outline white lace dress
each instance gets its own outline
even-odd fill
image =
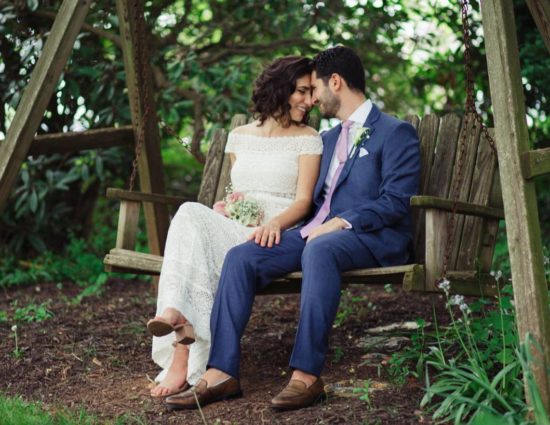
[[[160,279],[157,306],[157,316],[169,307],[179,310],[195,328],[196,340],[190,347],[187,381],[194,385],[205,370],[210,348],[210,315],[225,255],[230,248],[245,242],[253,230],[229,219],[201,204],[187,202],[179,208],[170,225]],[[298,173],[298,159],[301,154],[322,154],[322,142],[320,136],[269,137],[230,133],[225,152],[235,153],[236,159],[231,171],[232,190],[244,193],[246,198],[258,200],[264,212],[263,221],[267,222],[287,208],[295,198]],[[172,361],[174,334],[163,337],[153,337],[152,356],[154,361],[164,369],[155,379],[160,382],[164,377]]]

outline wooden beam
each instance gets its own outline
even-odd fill
[[[131,108],[130,107],[136,143],[138,142],[140,132],[144,124],[142,120],[145,111],[148,111],[148,121],[143,129],[144,138],[138,162],[140,188],[141,192],[156,193],[165,193],[163,166],[160,149],[160,138],[154,98],[153,82],[151,75],[147,43],[136,39],[134,35],[137,31],[136,12],[131,0],[117,0],[116,4],[120,30],[127,85]],[[144,204],[144,210],[148,239],[149,249],[152,254],[163,254],[169,224],[169,216],[167,206],[160,204]],[[135,61],[138,46],[142,49],[146,49],[144,53],[144,70],[136,70]],[[137,0],[141,4],[144,0]],[[144,30],[145,24],[140,27]],[[143,35],[146,41],[147,36]]]
[[[473,216],[477,216],[487,218],[504,219],[504,211],[501,209],[463,201],[456,201],[456,210],[457,214],[461,214]],[[434,196],[424,196],[415,196],[411,197],[410,204],[413,207],[428,209],[434,209],[452,212],[454,207],[455,201]]]
[[[547,0],[526,0],[527,5],[536,24],[538,28],[542,38],[549,52],[550,52],[550,2]]]
[[[0,145],[0,212],[3,210],[16,179],[22,163],[25,159],[48,104],[70,55],[75,41],[91,5],[92,0],[66,0],[62,3],[45,44],[32,73],[28,84],[19,103],[13,120],[7,132],[6,138]]]
[[[522,155],[522,167],[523,175],[525,179],[531,179],[531,178],[550,173],[550,148],[544,148],[546,149],[541,149],[524,152]]]
[[[521,78],[518,48],[512,0],[486,0],[481,3],[490,87],[494,116],[499,165],[506,222],[507,237],[510,256],[518,331],[520,342],[525,343],[529,333],[539,345],[530,345],[535,361],[530,365],[546,411],[550,411],[550,376],[547,371],[550,366],[550,314],[548,300],[548,290],[544,274],[541,234],[536,199],[534,180],[524,180],[522,173],[522,155],[529,150],[524,97]]]
[[[114,188],[107,188],[106,197],[112,199],[143,202],[155,203],[178,206],[186,202],[196,201],[196,199],[183,197],[160,194],[130,191]]]
[[[27,155],[34,155],[60,153],[76,152],[88,149],[104,149],[116,146],[132,146],[134,142],[134,135],[132,126],[126,126],[118,128],[106,128],[78,132],[53,133],[36,136],[33,140]]]
[[[162,256],[138,252],[118,247],[110,250],[103,261],[108,271],[112,271],[134,273],[159,274],[161,270],[163,260]],[[423,266],[418,264],[409,264],[400,266],[353,270],[342,273],[342,282],[349,283],[380,284],[393,283],[402,283],[404,274],[410,273],[419,275],[423,282]],[[293,272],[273,281],[278,283],[299,282],[302,280],[302,272]],[[268,292],[276,293],[278,286]]]

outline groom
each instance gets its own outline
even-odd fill
[[[251,241],[231,249],[226,256],[211,317],[212,342],[207,372],[191,390],[169,397],[166,401],[171,408],[196,408],[195,395],[201,405],[241,395],[239,380],[240,341],[250,316],[256,290],[270,284],[273,279],[297,270],[303,270],[300,316],[294,348],[290,361],[293,372],[289,384],[271,401],[275,409],[295,409],[310,405],[325,396],[323,382],[320,377],[328,348],[328,340],[340,299],[340,273],[347,270],[406,264],[411,258],[412,227],[408,199],[417,192],[420,165],[418,139],[413,126],[383,113],[365,97],[365,73],[360,59],[351,49],[339,46],[320,53],[314,59],[315,69],[312,74],[312,101],[318,105],[324,117],[340,119],[343,123],[323,134],[324,150],[319,178],[314,191],[315,215],[304,227],[283,232],[280,244],[265,248]]]

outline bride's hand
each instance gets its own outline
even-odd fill
[[[281,235],[281,227],[279,223],[275,221],[271,221],[264,225],[257,227],[251,234],[248,238],[248,240],[253,240],[262,247],[266,246],[270,248],[275,244],[279,244]]]

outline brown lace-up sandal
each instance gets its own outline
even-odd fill
[[[195,341],[195,334],[192,325],[188,323],[173,325],[168,321],[161,317],[155,317],[155,318],[147,322],[147,327],[151,334],[158,337],[165,336],[173,332],[175,332],[177,343],[188,345]]]

